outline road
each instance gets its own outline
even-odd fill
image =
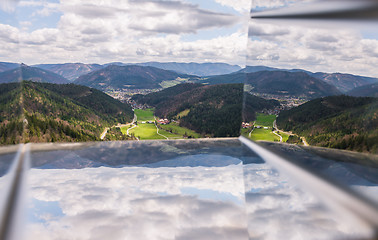
[[[280,138],[280,142],[283,142],[283,140],[282,136],[277,133],[278,129],[276,124],[276,120],[274,120],[273,125],[273,126],[274,131],[272,132]]]
[[[105,128],[101,135],[100,134],[100,138],[102,141],[105,137],[107,133],[107,131],[111,128]]]
[[[134,126],[128,129],[127,130],[127,135],[131,137],[130,133],[129,135],[129,130],[130,130],[136,127],[137,125],[133,124],[137,121],[137,117],[134,113],[134,117],[132,122],[131,123],[123,124],[118,123],[118,124],[111,127],[115,127],[119,127],[119,128],[128,126],[132,125]],[[105,128],[101,135],[100,134],[100,138],[102,141],[105,137],[110,128]],[[138,141],[140,140],[136,137],[136,138]]]
[[[130,133],[129,135],[129,130],[133,129],[134,128],[138,126],[135,124],[134,124],[137,120],[137,116],[138,115],[134,114],[134,117],[132,122],[128,124],[127,124],[123,126],[133,125],[131,128],[127,129],[127,130],[126,134],[131,137]],[[135,135],[135,137],[137,140],[138,141],[139,141],[139,137],[138,139]]]
[[[154,117],[155,121],[154,120],[155,126],[157,129],[157,134],[167,139],[169,139],[169,138],[159,133],[159,128],[157,126],[156,121],[156,117]]]

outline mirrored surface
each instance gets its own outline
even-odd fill
[[[372,229],[363,223],[355,216],[347,212],[338,212],[321,202],[316,194],[311,193],[305,188],[265,162],[236,139],[203,139],[201,140],[119,142],[54,145],[45,145],[41,144],[32,146],[32,168],[29,172],[28,183],[29,190],[26,233],[27,239],[186,239],[344,239],[369,238],[373,236]],[[316,157],[310,150],[291,145],[293,149],[282,148],[295,159],[313,159],[316,164]],[[363,187],[361,178],[350,178],[348,183]],[[332,166],[334,160],[323,158],[321,166]],[[269,147],[283,148],[280,144],[273,143]]]
[[[246,150],[236,139],[215,141],[205,140],[200,141],[150,142],[124,142],[95,144],[78,150],[68,150],[48,152],[37,152],[32,154],[32,168],[29,175],[30,198],[27,231],[28,239],[173,239],[248,239],[246,219],[242,160],[255,156]]]

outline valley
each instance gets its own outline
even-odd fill
[[[2,87],[0,97],[0,144],[9,144],[25,142],[107,141],[120,140],[173,139],[209,137],[236,137],[242,134],[256,141],[274,141],[337,148],[365,152],[376,152],[377,132],[373,126],[377,125],[375,116],[378,78],[374,78],[341,73],[314,73],[299,69],[280,69],[263,66],[248,66],[242,67],[218,63],[129,63],[90,64],[76,63],[28,65],[2,62],[0,66],[0,82]],[[240,127],[242,122],[250,124],[245,128]]]

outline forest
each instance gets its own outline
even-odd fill
[[[333,96],[315,99],[297,107],[286,111],[281,112],[277,120],[277,127],[286,131],[291,131],[299,135],[304,136],[310,145],[350,150],[362,152],[378,153],[378,121],[376,109],[378,109],[378,99],[370,97],[354,97],[342,95],[338,96]]]
[[[65,84],[61,85],[46,83],[39,83],[24,81],[19,83],[15,83],[1,84],[0,103],[0,144],[10,144],[32,142],[53,142],[62,141],[66,142],[79,141],[93,141],[98,140],[102,130],[106,127],[110,127],[119,122],[122,123],[130,122],[133,117],[133,112],[130,106],[120,102],[97,90],[82,86],[78,86],[73,84]],[[120,140],[125,137],[119,136]]]

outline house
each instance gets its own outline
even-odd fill
[[[159,119],[158,122],[160,124],[165,125],[170,123],[171,122],[167,119]]]

